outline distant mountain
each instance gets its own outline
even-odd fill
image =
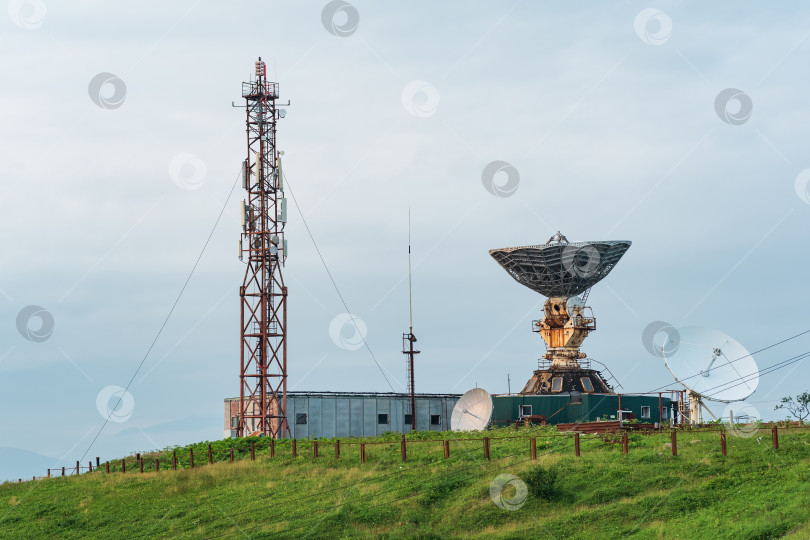
[[[54,468],[57,460],[53,458],[23,449],[10,447],[0,447],[0,482],[7,481],[16,481],[20,478],[30,480],[32,476],[45,476],[48,468]]]

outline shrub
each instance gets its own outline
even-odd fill
[[[556,495],[556,483],[558,475],[557,470],[549,467],[535,466],[520,474],[520,478],[526,485],[530,494],[545,500],[550,500]]]

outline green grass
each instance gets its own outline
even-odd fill
[[[456,537],[497,538],[717,538],[750,539],[810,537],[810,430],[780,430],[780,449],[773,450],[768,429],[748,439],[728,435],[728,457],[721,456],[718,432],[694,430],[679,433],[677,458],[665,447],[669,434],[630,435],[629,455],[622,455],[620,445],[596,436],[582,436],[582,457],[574,457],[572,438],[545,428],[501,429],[486,432],[491,438],[491,461],[484,460],[480,434],[419,433],[408,436],[408,462],[401,462],[398,434],[367,440],[366,456],[367,462],[360,466],[359,447],[342,440],[340,459],[335,459],[331,441],[320,441],[321,458],[313,459],[311,442],[299,441],[299,458],[292,458],[289,440],[276,443],[276,456],[270,459],[265,440],[257,440],[256,460],[251,462],[247,448],[237,453],[237,462],[207,465],[207,443],[194,444],[196,469],[168,470],[139,474],[133,460],[124,475],[97,473],[0,486],[0,537],[125,538],[215,538],[219,537],[282,538],[433,538]],[[500,473],[525,477],[531,488],[524,505],[514,512],[500,508],[490,499],[490,484]],[[230,445],[249,446],[250,439],[215,441],[216,461],[227,461]],[[506,437],[537,436],[537,462],[530,459],[528,440]],[[444,460],[440,437],[451,437],[451,458]],[[181,467],[188,466],[188,447],[176,449]],[[146,454],[147,459],[167,459],[172,452]],[[507,499],[516,493],[511,485],[503,491]]]

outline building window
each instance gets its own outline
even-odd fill
[[[667,408],[662,408],[661,411],[661,418],[662,420],[666,420],[668,416],[668,412]]]
[[[520,408],[520,418],[530,416],[532,415],[532,405],[521,405]]]
[[[296,418],[295,423],[298,425],[306,425],[307,423],[307,414],[305,413],[296,413]]]
[[[650,407],[648,406],[642,406],[641,409],[641,418],[645,419],[649,419],[650,417]]]
[[[410,414],[405,414],[405,416],[404,423],[407,425],[411,425],[412,423],[412,415]]]
[[[389,415],[386,413],[381,413],[383,414],[378,414],[378,424],[389,424]]]
[[[562,389],[562,377],[556,377],[552,378],[552,386],[551,391],[554,392],[560,392]]]
[[[238,426],[238,416],[235,416],[231,417],[231,428],[237,428]]]
[[[441,424],[441,416],[439,415],[431,415],[431,425],[437,426]]]
[[[594,387],[593,387],[591,379],[588,377],[581,377],[581,382],[586,393],[587,392],[594,392]]]

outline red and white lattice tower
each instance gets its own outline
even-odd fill
[[[287,254],[287,243],[284,236],[287,208],[276,138],[276,124],[286,111],[277,107],[278,83],[267,81],[265,64],[260,58],[255,64],[255,79],[242,83],[242,96],[245,100],[247,136],[247,158],[243,164],[242,184],[248,195],[241,203],[242,231],[239,246],[240,259],[247,263],[243,284],[240,289],[241,311],[240,400],[236,434],[241,437],[256,433],[275,438],[290,436],[286,414],[287,350],[287,292],[282,273]]]

